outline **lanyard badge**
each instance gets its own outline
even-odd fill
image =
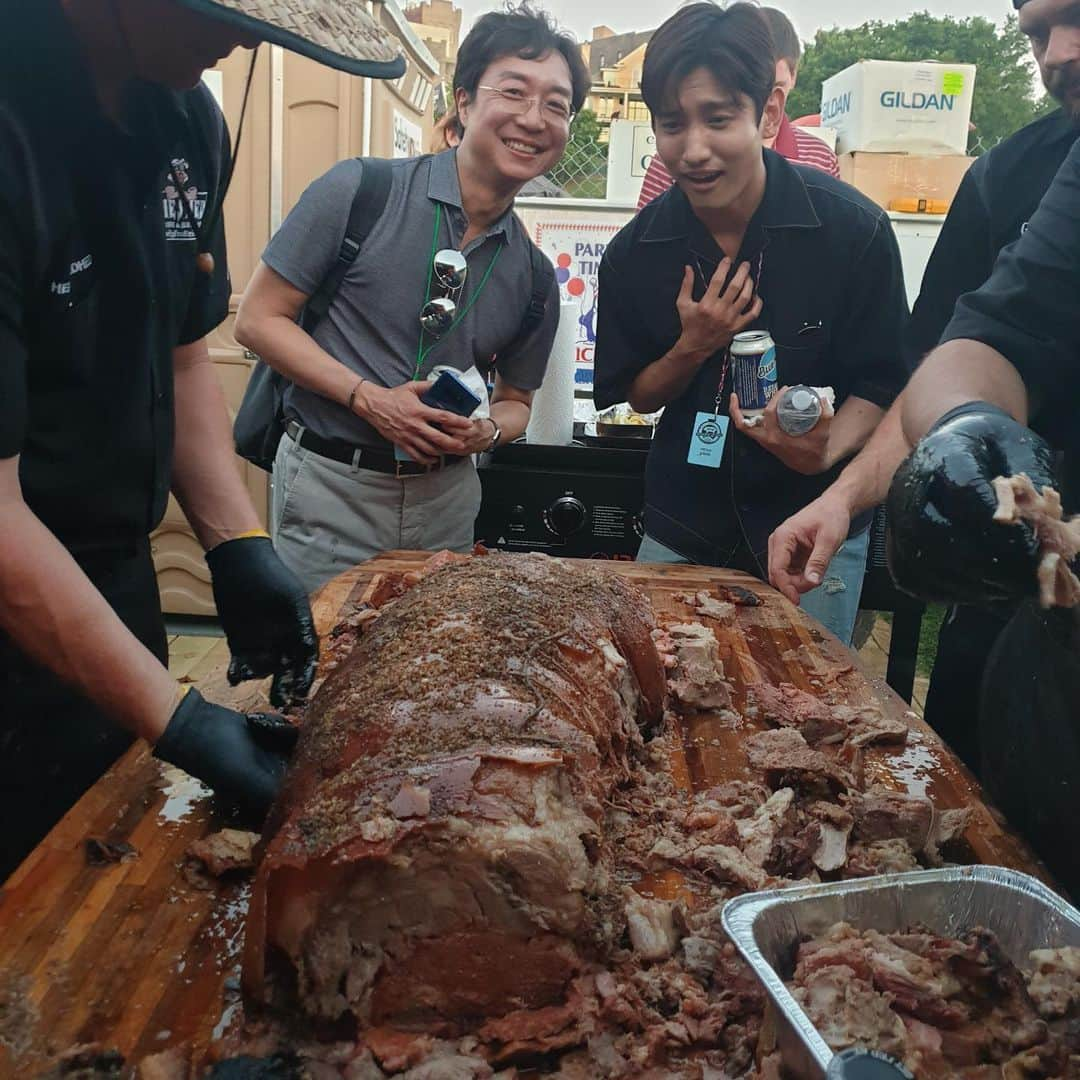
[[[724,387],[730,362],[730,351],[726,349],[712,414],[706,411],[696,412],[687,459],[688,464],[709,468],[720,469],[730,423],[729,417],[719,415]]]
[[[730,422],[728,417],[706,412],[697,412],[692,433],[687,460],[689,464],[715,469],[719,469],[721,464]]]

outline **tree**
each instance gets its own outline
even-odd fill
[[[567,147],[586,145],[599,144],[602,127],[596,113],[589,109],[585,108],[576,114],[572,123]]]
[[[923,12],[891,24],[873,20],[855,28],[820,30],[806,47],[797,85],[788,103],[788,115],[794,118],[819,111],[822,81],[862,59],[917,61],[930,59],[955,63],[973,63],[977,65],[972,121],[975,127],[969,147],[971,154],[993,147],[1001,140],[1055,106],[1047,94],[1035,94],[1032,63],[1027,40],[1019,29],[1015,16],[1010,15],[1001,29],[983,16],[964,19],[939,18]]]

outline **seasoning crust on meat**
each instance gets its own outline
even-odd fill
[[[628,752],[641,744],[640,727],[660,720],[665,690],[663,669],[650,635],[655,623],[643,596],[613,574],[544,558],[490,556],[442,566],[393,603],[323,684],[308,711],[293,768],[268,822],[268,844],[255,881],[246,941],[245,980],[249,993],[264,998],[268,953],[296,986],[296,1005],[315,1019],[418,1025],[454,1032],[481,1017],[560,1003],[587,962],[607,947],[612,924],[605,916],[608,853],[600,825],[604,801],[629,771]]]
[[[928,800],[867,783],[862,758],[868,744],[905,742],[908,727],[875,705],[848,705],[842,680],[852,667],[792,649],[812,689],[748,682],[744,709],[729,636],[745,612],[714,609],[709,592],[691,597],[704,623],[671,616],[659,627],[642,592],[602,567],[528,555],[440,556],[417,575],[386,574],[332,633],[318,691],[307,709],[294,765],[267,824],[251,901],[244,960],[244,989],[263,1009],[230,1044],[233,1053],[298,1052],[330,1077],[516,1077],[515,1068],[561,1078],[755,1076],[765,994],[720,928],[724,901],[745,891],[935,864],[968,823],[964,811],[940,811]],[[704,790],[690,791],[672,775],[690,724],[737,733],[731,779]],[[835,1024],[869,1001],[878,1011],[866,1021],[904,1040],[908,1029],[872,982],[842,986],[826,970],[812,989]]]

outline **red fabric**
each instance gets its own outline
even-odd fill
[[[785,113],[782,117],[773,148],[778,153],[789,160],[799,161],[799,146],[795,134],[795,130]]]
[[[837,156],[822,140],[791,123],[785,115],[782,119],[774,146],[775,150],[787,159],[819,169],[839,179]],[[658,155],[654,155],[644,177],[637,205],[638,210],[666,191],[675,181]]]
[[[674,182],[673,178],[658,155],[654,154],[647,169],[643,182],[637,205],[638,210],[669,189]]]
[[[792,125],[792,130],[797,147],[797,156],[792,159],[808,166],[814,167],[826,172],[838,180],[840,176],[837,156],[829,146],[821,139],[796,125]]]

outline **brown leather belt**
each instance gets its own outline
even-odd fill
[[[444,455],[435,463],[429,466],[417,462],[397,460],[392,452],[373,447],[350,444],[344,441],[324,438],[304,428],[295,421],[289,421],[286,426],[287,435],[298,445],[322,457],[355,467],[395,476],[399,478],[428,474],[464,460],[462,456]]]

